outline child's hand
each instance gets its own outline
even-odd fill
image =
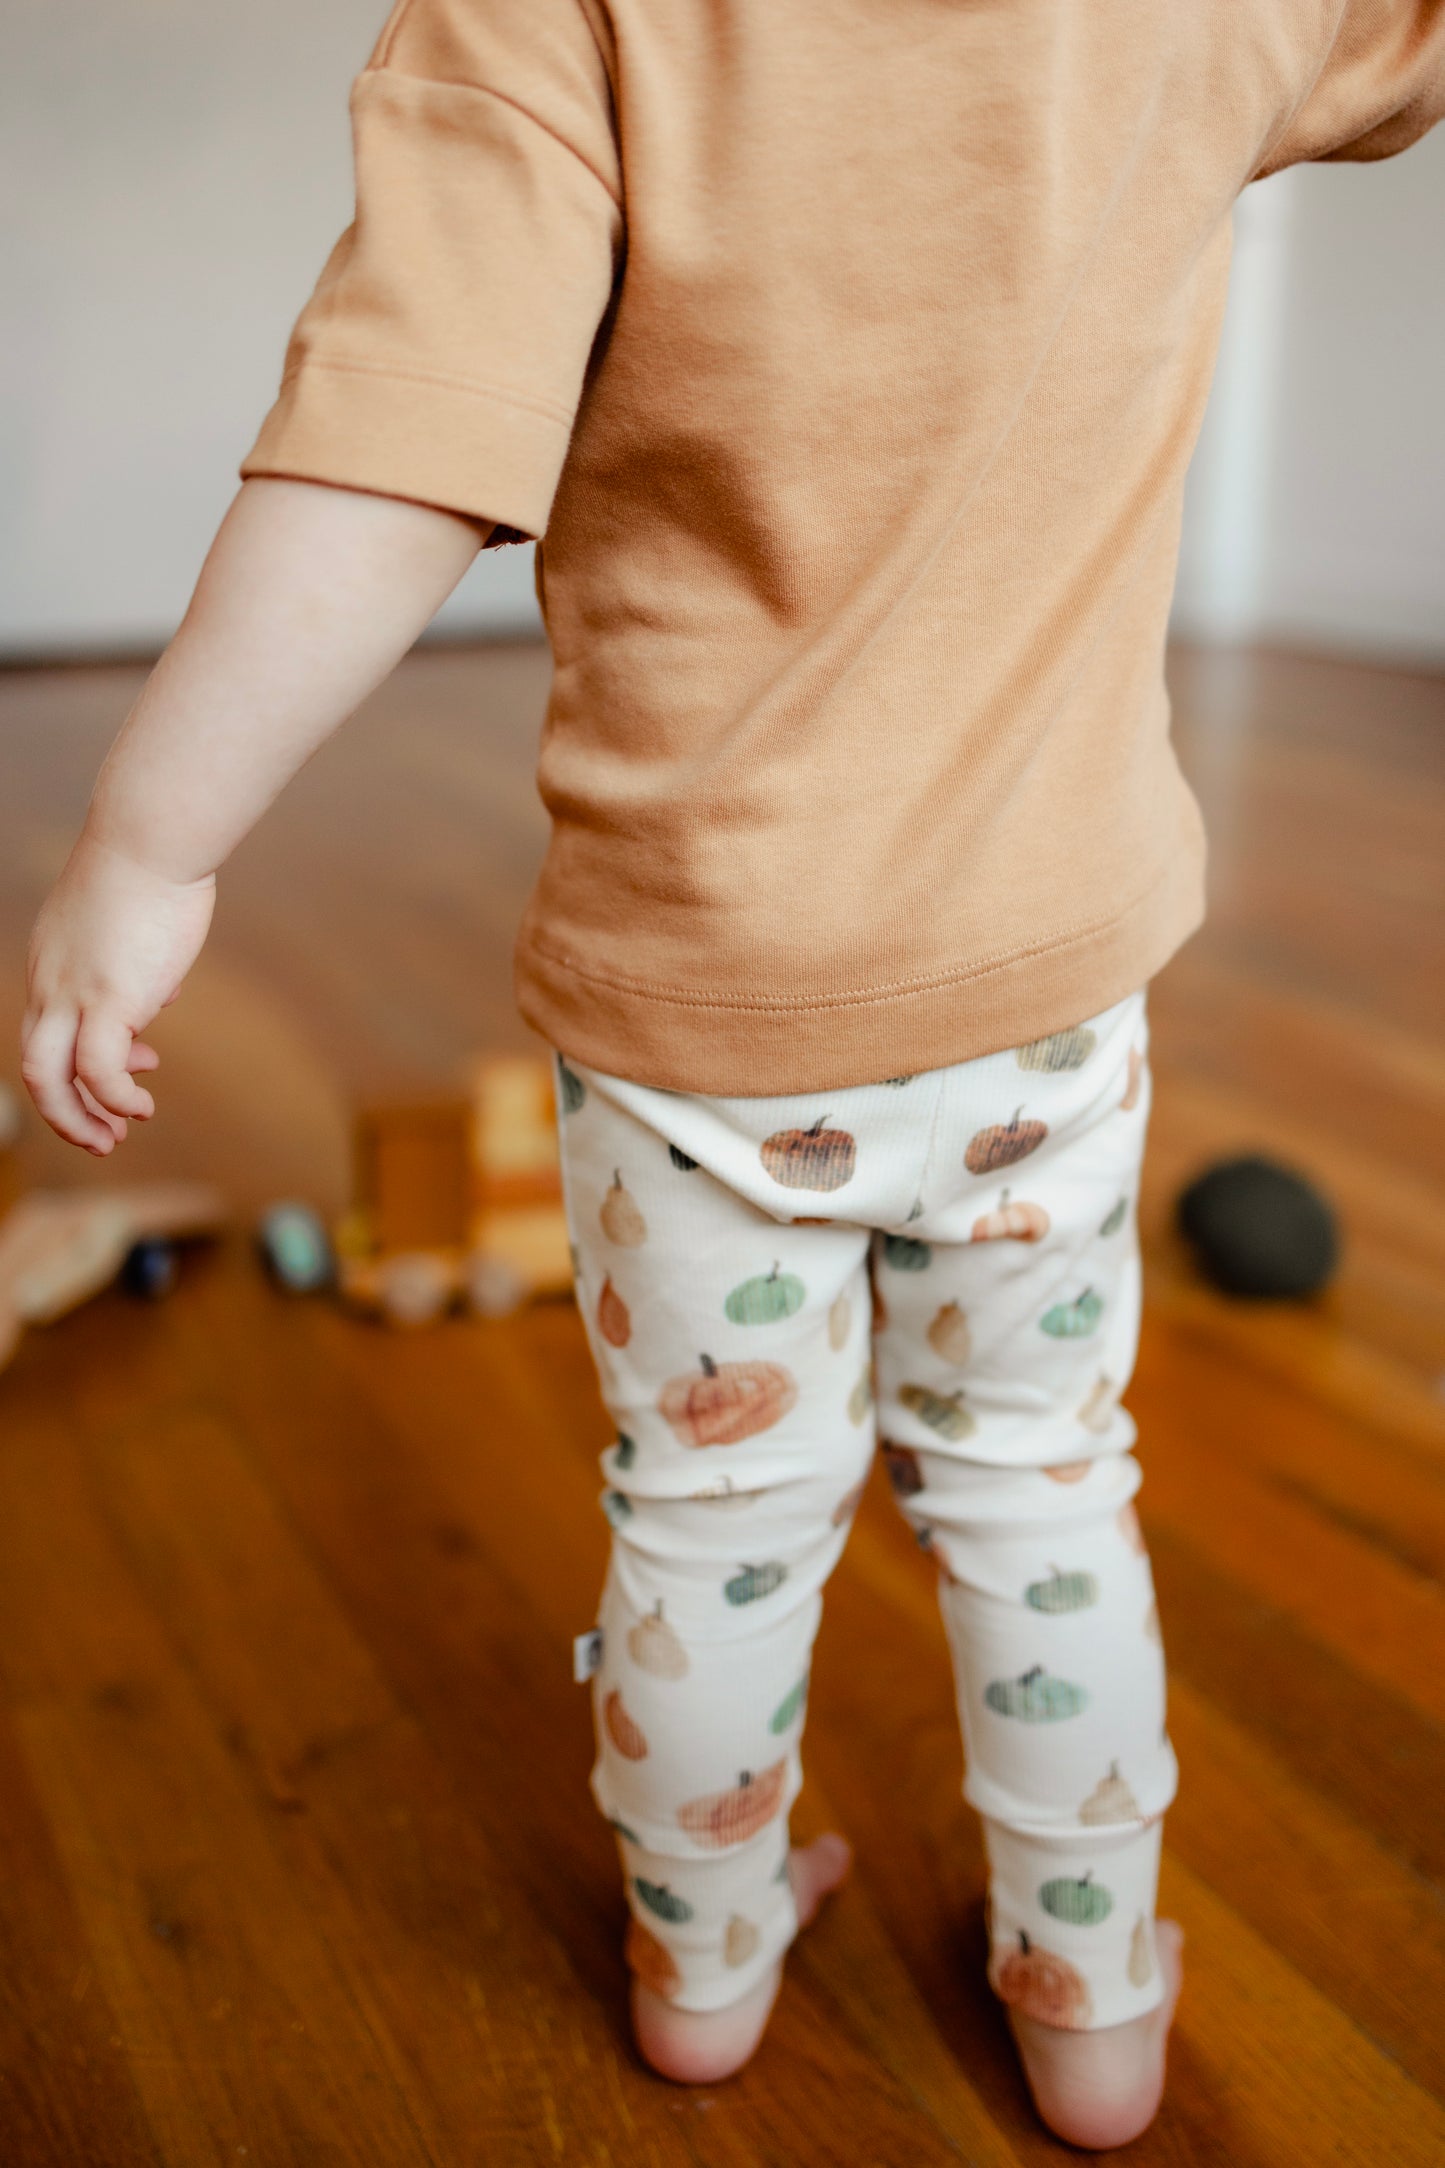
[[[22,1076],[40,1114],[61,1137],[103,1157],[125,1138],[128,1119],[148,1120],[155,1110],[152,1095],[134,1080],[137,1073],[155,1070],[160,1057],[138,1036],[178,992],[207,935],[214,903],[214,875],[189,883],[176,883],[84,833],[36,922],[29,953],[27,1009],[22,1027]]]

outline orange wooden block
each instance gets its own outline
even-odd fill
[[[467,1100],[363,1108],[358,1114],[354,1134],[355,1207],[363,1215],[370,1246],[380,1252],[462,1248],[467,1243],[471,1181],[470,1141],[473,1109]]]

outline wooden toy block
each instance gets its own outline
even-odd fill
[[[572,1283],[571,1257],[563,1203],[551,1068],[545,1057],[500,1055],[476,1061],[469,1100],[365,1108],[358,1117],[355,1135],[355,1200],[334,1231],[339,1290],[351,1305],[399,1324],[423,1324],[464,1300],[483,1315],[504,1315],[529,1296],[569,1291]]]
[[[467,1242],[471,1183],[471,1130],[474,1110],[468,1100],[432,1104],[373,1106],[359,1112],[354,1135],[355,1208],[363,1218],[369,1248],[382,1252],[461,1248]]]

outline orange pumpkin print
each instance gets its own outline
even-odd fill
[[[668,1380],[659,1397],[658,1408],[684,1446],[696,1448],[732,1444],[772,1427],[795,1406],[798,1388],[791,1371],[777,1362],[758,1360],[717,1363],[703,1353],[700,1371]]]
[[[856,1139],[846,1131],[825,1129],[826,1116],[820,1116],[810,1128],[778,1131],[766,1139],[759,1149],[764,1168],[779,1185],[791,1188],[831,1191],[846,1185],[856,1169]]]
[[[687,1802],[677,1812],[678,1823],[698,1843],[720,1849],[745,1841],[758,1833],[780,1811],[785,1787],[787,1763],[784,1757],[759,1774],[741,1771],[737,1786]]]
[[[973,1224],[969,1241],[976,1243],[1004,1239],[1022,1240],[1030,1242],[1040,1240],[1049,1232],[1051,1221],[1047,1210],[1034,1202],[1011,1201],[1009,1189],[1005,1188],[1001,1193],[998,1205],[993,1210],[980,1216]]]
[[[598,1298],[596,1315],[598,1329],[602,1337],[612,1346],[620,1348],[627,1344],[631,1336],[631,1319],[627,1306],[613,1285],[609,1274],[605,1279]]]
[[[626,1963],[643,1984],[665,1998],[675,1995],[682,1983],[681,1972],[670,1951],[634,1915],[630,1915],[623,1949]]]
[[[1064,2029],[1086,2029],[1092,2014],[1092,2001],[1086,1982],[1068,1961],[1036,1944],[1021,1929],[1018,1946],[989,1968],[994,1989],[1004,2002],[1041,2023]]]
[[[1078,1482],[1087,1478],[1093,1465],[1092,1460],[1086,1459],[1043,1467],[1040,1473],[1056,1483],[1067,1484]]]
[[[988,1127],[975,1134],[965,1152],[965,1166],[972,1174],[985,1174],[1015,1163],[1038,1149],[1048,1137],[1048,1126],[1041,1120],[1022,1121],[1023,1108],[1019,1108],[1009,1123]]]
[[[641,1760],[648,1755],[649,1749],[646,1737],[624,1706],[620,1689],[614,1687],[606,1696],[603,1705],[603,1719],[608,1734],[619,1753],[629,1760]]]

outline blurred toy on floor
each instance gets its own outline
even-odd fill
[[[1306,1175],[1260,1154],[1247,1154],[1216,1163],[1193,1180],[1178,1199],[1177,1218],[1206,1278],[1223,1292],[1240,1298],[1302,1299],[1320,1292],[1331,1280],[1339,1262],[1341,1239],[1333,1207]]]
[[[25,1327],[50,1323],[87,1301],[119,1277],[131,1292],[154,1300],[170,1290],[176,1279],[176,1244],[218,1234],[227,1216],[222,1198],[208,1183],[169,1181],[102,1189],[21,1193],[15,1147],[20,1128],[18,1104],[8,1088],[0,1084],[0,1366],[12,1355]]]
[[[532,1297],[572,1291],[572,1266],[562,1195],[550,1061],[526,1055],[482,1057],[475,1065],[471,1093],[450,1099],[364,1106],[355,1119],[353,1205],[333,1230],[334,1281],[344,1302],[357,1310],[406,1327],[428,1323],[461,1306],[490,1317],[510,1314]],[[306,1222],[307,1207],[287,1203],[271,1208],[258,1233],[272,1276],[290,1288],[329,1285],[332,1274],[322,1263],[323,1230]]]

